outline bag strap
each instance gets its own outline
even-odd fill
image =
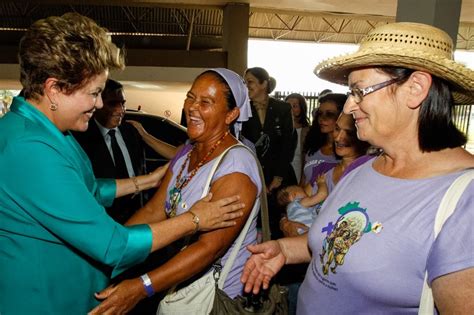
[[[230,149],[236,147],[241,147],[247,150],[251,153],[255,160],[257,164],[259,171],[259,175],[262,187],[261,192],[259,198],[255,202],[250,215],[248,218],[244,227],[241,231],[236,241],[235,242],[234,247],[221,271],[219,275],[214,275],[214,279],[218,281],[218,287],[222,289],[224,285],[226,279],[234,263],[241,246],[250,227],[251,222],[262,204],[266,204],[266,199],[265,186],[263,174],[261,166],[258,160],[253,151],[252,151],[246,146],[240,143],[228,148]],[[263,214],[262,219],[263,221]]]
[[[214,176],[217,169],[223,160],[225,156],[231,149],[240,146],[244,146],[240,144],[236,144],[229,147],[224,151],[217,157],[216,158],[211,168],[207,178],[205,182],[203,190],[200,199],[204,198],[208,193],[210,188],[210,184]],[[187,248],[191,239],[190,237],[187,237],[184,246],[181,248],[181,252],[182,251]],[[168,294],[174,292],[177,286],[178,285],[174,285],[168,290]],[[181,151],[185,151],[184,147]],[[181,154],[181,156],[183,155],[185,154]]]
[[[205,183],[201,198],[205,197],[208,193],[210,188],[210,184],[213,177],[214,176],[217,169],[223,160],[223,159],[228,152],[232,149],[236,147],[241,146],[240,144],[236,144],[229,147],[219,155],[211,168],[211,169]]]
[[[256,161],[259,171],[259,175],[261,182],[261,192],[258,200],[255,201],[252,211],[244,227],[241,231],[236,241],[233,249],[221,271],[217,279],[214,275],[214,277],[218,282],[219,288],[222,288],[229,273],[235,261],[237,255],[248,231],[253,218],[261,205],[263,210],[261,212],[263,236],[264,242],[270,239],[268,212],[268,208],[266,196],[266,191],[262,167],[259,162],[253,151],[252,151],[246,146],[239,142],[239,143],[231,146],[224,151],[216,158],[207,178],[204,187],[201,198],[205,197],[208,193],[210,188],[210,184],[215,173],[227,153],[232,149],[237,147],[241,147],[249,151]],[[175,286],[168,292],[173,292],[176,286]]]
[[[249,229],[253,218],[258,211],[260,204],[259,200],[256,200],[250,215],[246,222],[245,226],[241,231],[234,245],[234,247],[217,279],[215,275],[216,281],[218,278],[218,288],[222,289],[229,272],[233,266],[236,258]]]
[[[466,188],[473,179],[474,181],[474,170],[472,169],[457,178],[448,189],[442,199],[436,214],[434,228],[434,239],[436,239],[445,222],[453,213],[459,200]],[[433,314],[434,310],[434,301],[431,289],[428,284],[428,276],[427,271],[425,273],[424,282],[418,314],[421,315]]]
[[[259,172],[259,176],[261,180],[262,189],[259,197],[260,201],[261,213],[262,229],[263,241],[269,241],[270,239],[269,217],[268,210],[268,204],[263,170],[261,165],[256,155],[250,148],[240,142],[232,146],[227,149],[221,155],[218,159],[214,164],[209,177],[206,182],[206,187],[201,198],[205,196],[210,187],[210,182],[213,176],[215,171],[220,164],[221,161],[225,154],[231,149],[237,147],[241,147],[246,149],[254,158],[258,167]]]
[[[261,213],[262,235],[262,241],[265,242],[269,241],[271,238],[271,233],[270,231],[269,220],[268,203],[267,198],[266,189],[263,170],[256,156],[254,155],[256,159],[258,165],[260,177],[262,180],[262,190],[260,195]]]

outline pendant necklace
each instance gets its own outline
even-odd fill
[[[181,177],[185,167],[190,160],[191,155],[194,150],[196,146],[195,144],[192,149],[191,149],[182,165],[180,170],[176,178],[175,186],[171,188],[169,192],[170,208],[169,212],[168,217],[172,217],[176,216],[176,212],[178,205],[181,201],[181,192],[187,185],[197,172],[205,163],[209,157],[216,149],[220,145],[224,139],[229,133],[227,130],[224,135],[215,143],[203,158],[191,172],[190,172],[188,176]]]

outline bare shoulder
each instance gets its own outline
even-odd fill
[[[447,149],[439,152],[433,160],[434,164],[438,166],[441,172],[446,173],[451,173],[463,170],[469,168],[474,168],[474,155],[462,148],[456,148],[452,149]]]
[[[474,155],[470,153],[467,150],[460,148],[456,149],[452,149],[457,151],[455,153],[456,155],[453,161],[454,163],[452,164],[457,165],[458,169],[474,168]]]

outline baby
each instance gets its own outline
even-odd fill
[[[311,185],[307,185],[304,190],[301,186],[289,186],[282,189],[277,193],[277,201],[279,205],[283,207],[286,206],[288,220],[295,221],[305,224],[309,228],[318,214],[322,203],[326,198],[328,194],[328,190],[325,179],[326,179],[324,174],[317,177],[316,183],[317,185],[317,192],[313,194]],[[303,234],[305,231],[299,228],[298,233]]]

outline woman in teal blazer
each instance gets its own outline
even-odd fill
[[[110,276],[114,277],[126,269],[144,260],[150,252],[197,230],[206,230],[233,225],[242,205],[236,197],[210,203],[208,197],[188,213],[161,223],[126,226],[117,223],[107,215],[103,207],[111,204],[115,197],[140,191],[158,183],[166,169],[159,169],[150,175],[123,180],[106,179],[98,180],[94,177],[89,159],[69,131],[85,131],[94,110],[103,106],[100,95],[110,68],[123,68],[123,55],[111,41],[105,30],[88,18],[75,14],[67,14],[60,17],[52,17],[35,22],[21,40],[19,54],[24,97],[16,97],[9,112],[0,121],[0,314],[85,314],[99,303],[93,294],[106,287]],[[143,278],[142,291],[145,295],[151,289]]]

